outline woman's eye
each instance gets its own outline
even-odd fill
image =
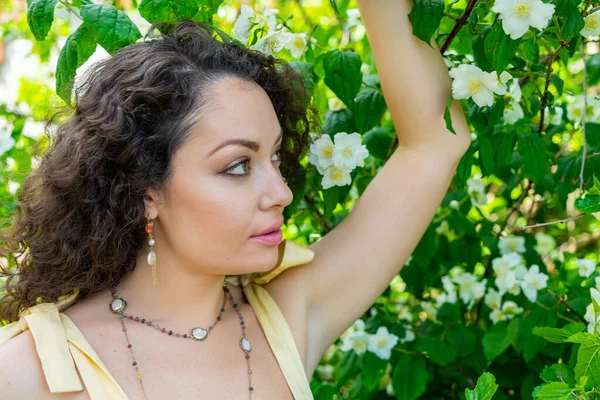
[[[231,167],[225,170],[224,173],[236,177],[241,177],[245,176],[249,174],[249,172],[242,172],[247,170],[250,162],[250,159],[247,158],[237,163]],[[277,157],[277,159],[272,161],[278,162],[282,161],[280,159],[281,153],[281,149],[279,149],[274,153]],[[241,168],[242,173],[231,173],[231,171],[233,171],[239,167],[244,167],[245,165],[245,168]]]

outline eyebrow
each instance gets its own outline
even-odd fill
[[[218,145],[218,146],[208,153],[207,158],[214,154],[219,150],[229,145],[240,145],[249,148],[255,152],[259,150],[260,146],[258,142],[242,139],[237,138],[233,139],[230,139]],[[279,142],[283,135],[283,128],[281,128],[280,133],[275,143]]]

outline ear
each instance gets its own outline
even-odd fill
[[[158,205],[160,197],[158,191],[153,188],[148,189],[144,198],[145,208],[145,214],[146,218],[155,219],[158,215]]]

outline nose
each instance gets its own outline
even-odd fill
[[[278,167],[274,166],[268,169],[267,177],[265,180],[265,185],[263,195],[261,201],[261,207],[264,211],[274,207],[280,206],[282,209],[288,206],[293,201],[293,193],[286,183],[283,181],[281,173]]]

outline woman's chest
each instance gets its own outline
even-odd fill
[[[239,344],[242,334],[238,324],[232,320],[218,325],[204,341],[196,341],[167,335],[150,327],[131,321],[125,321],[131,349],[128,348],[128,343],[120,324],[106,324],[102,327],[80,326],[82,332],[116,382],[130,399],[163,399],[167,398],[188,399],[250,399],[249,387],[253,387],[252,400],[294,399],[275,356],[255,315],[246,304],[245,318],[246,324],[246,337],[252,345],[249,360]],[[133,363],[135,361],[139,372],[139,378]]]

